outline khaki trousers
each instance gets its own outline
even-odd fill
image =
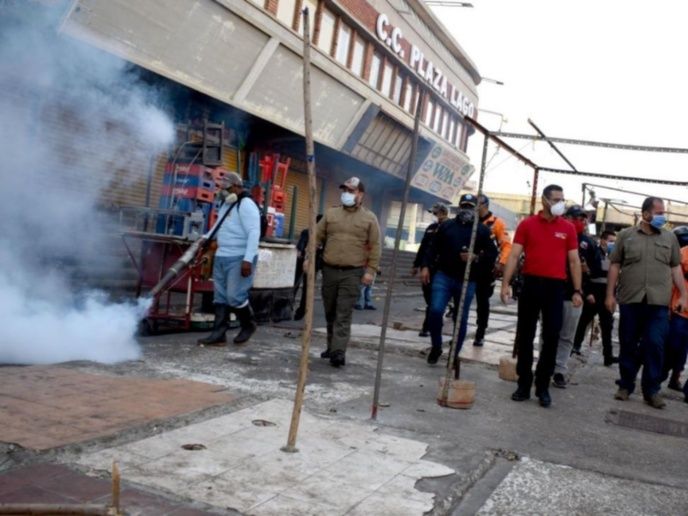
[[[341,351],[345,352],[350,338],[350,334],[353,308],[359,296],[361,281],[364,271],[364,267],[349,269],[338,269],[325,264],[323,268],[322,291],[323,304],[327,323],[327,333],[328,349],[332,351]]]

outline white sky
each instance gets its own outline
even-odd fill
[[[504,87],[484,81],[479,87],[479,107],[502,113],[509,121],[502,126],[504,131],[534,134],[527,122],[528,116],[549,136],[662,146],[688,147],[688,101],[688,68],[685,63],[685,53],[688,48],[688,4],[679,0],[471,0],[475,8],[432,7],[434,11],[475,63],[483,76],[504,81]],[[579,170],[688,181],[688,155],[670,155],[559,145],[560,149]],[[501,151],[491,162],[485,184],[486,192],[530,193],[531,171]],[[688,201],[688,189],[551,174],[541,174],[538,190],[552,181],[562,185],[568,198],[581,202],[581,182],[598,183]],[[540,165],[564,169],[569,167],[543,142],[528,144],[526,140],[509,139],[511,144]],[[483,138],[475,135],[468,148],[472,161],[479,169]],[[635,204],[642,198],[595,188],[598,198],[622,199]],[[482,113],[478,119],[489,128],[497,130],[501,117]],[[495,152],[491,146],[488,157]]]

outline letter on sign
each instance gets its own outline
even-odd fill
[[[388,35],[386,28],[389,24],[389,20],[385,14],[380,14],[377,19],[376,30],[378,38],[383,41],[387,41]]]

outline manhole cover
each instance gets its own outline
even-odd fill
[[[622,410],[612,410],[607,413],[606,421],[621,426],[629,428],[678,437],[688,438],[688,423],[665,418]]]
[[[252,424],[256,426],[264,426],[262,427],[276,426],[276,424],[270,421],[260,419],[252,420]]]
[[[206,449],[206,446],[202,444],[198,443],[192,443],[188,444],[185,444],[180,447],[185,450],[194,451]]]

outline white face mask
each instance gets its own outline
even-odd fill
[[[341,201],[344,206],[350,207],[355,205],[356,203],[356,195],[353,193],[348,192],[344,191],[341,195]]]
[[[566,209],[565,203],[564,201],[560,201],[550,206],[550,210],[553,216],[561,216],[565,213]]]

